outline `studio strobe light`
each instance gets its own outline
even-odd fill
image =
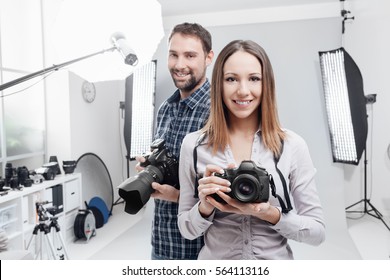
[[[340,162],[358,165],[363,152],[365,149],[368,127],[367,123],[366,100],[364,94],[362,76],[358,67],[351,57],[342,47],[335,50],[319,53],[327,114],[334,162]]]
[[[364,151],[364,198],[346,208],[347,212],[356,212],[368,214],[382,221],[385,226],[390,230],[390,228],[383,219],[383,216],[373,205],[367,197],[367,152],[366,145],[368,128],[366,104],[375,102],[375,95],[365,96],[363,88],[363,81],[361,73],[358,67],[350,55],[343,48],[333,50],[319,53],[320,62],[325,99],[326,110],[328,118],[328,122],[332,149],[333,161],[342,163],[358,165]],[[363,202],[363,211],[350,211],[349,209]]]

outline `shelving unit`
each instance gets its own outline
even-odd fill
[[[45,202],[44,207],[46,209],[53,206],[57,206],[59,212],[54,215],[58,218],[58,223],[61,229],[60,231],[64,241],[68,243],[74,239],[73,227],[75,218],[80,207],[82,207],[81,194],[81,173],[73,173],[75,174],[57,175],[54,180],[48,180],[38,184],[34,184],[30,187],[25,187],[20,190],[11,190],[6,194],[0,197],[0,228],[4,229],[9,239],[9,250],[20,250],[26,248],[30,240],[35,240],[32,238],[34,228],[38,222],[38,218],[36,212],[36,202]],[[30,246],[30,251],[34,254],[35,250],[35,246]]]
[[[69,259],[78,260],[88,259],[98,252],[104,252],[105,247],[119,236],[139,222],[143,217],[145,209],[141,209],[136,215],[129,215],[124,210],[124,204],[120,204],[115,206],[112,213],[107,222],[103,227],[96,230],[96,236],[94,236],[88,241],[80,239],[77,240],[74,234],[74,222],[79,209],[86,209],[82,199],[82,175],[78,173],[63,175],[57,175],[55,179],[50,181],[45,181],[39,184],[35,184],[31,187],[26,187],[21,190],[14,190],[10,191],[5,195],[0,197],[0,227],[6,231],[9,241],[9,250],[15,250],[26,249],[30,239],[34,240],[32,233],[38,221],[36,213],[36,202],[48,201],[52,202],[45,205],[45,208],[52,206],[53,196],[53,187],[62,186],[62,206],[59,207],[61,212],[56,214],[61,230],[61,234],[66,246]],[[33,241],[29,249],[33,254],[37,251]]]

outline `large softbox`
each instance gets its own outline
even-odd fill
[[[333,50],[324,52],[319,52],[320,62],[325,98],[333,157],[334,162],[339,162],[358,165],[363,152],[366,147],[366,143],[368,128],[367,120],[366,101],[363,88],[363,81],[361,73],[358,67],[350,55],[343,48]]]

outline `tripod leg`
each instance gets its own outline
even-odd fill
[[[69,258],[65,243],[62,236],[58,222],[56,219],[53,219],[49,227],[51,232],[52,227],[53,229],[54,227],[53,236],[53,242],[57,241],[57,238],[60,242],[61,247],[56,249],[62,249],[64,253],[62,257],[64,256],[64,259],[69,259]],[[55,244],[57,244],[56,242]]]
[[[52,244],[50,240],[48,235],[47,234],[43,235],[45,236],[46,242],[49,246],[50,250],[50,251],[52,255],[53,260],[55,260],[56,259],[55,254],[55,252]]]
[[[390,230],[390,228],[388,224],[384,221],[382,213],[369,202],[371,201],[368,201],[368,203],[372,209],[371,210],[375,212],[376,215],[374,215],[368,212],[368,214],[376,218],[381,220],[384,225],[385,225],[388,230]]]
[[[41,259],[42,259],[42,255],[41,254],[42,250],[41,243],[40,245],[39,250],[37,246],[39,245],[37,243],[38,239],[38,233],[36,233],[34,232],[31,236],[27,246],[26,249],[26,250],[30,250],[30,248],[32,244],[33,239],[35,239],[35,244],[34,242],[35,247],[34,252],[34,256],[35,260],[38,259],[38,256],[41,255]],[[40,239],[40,244],[41,242],[41,240]]]
[[[30,247],[33,239],[35,235],[36,236],[37,235],[33,234],[32,234],[26,248],[26,250],[29,250]]]
[[[64,251],[65,259],[69,260],[67,259],[69,259],[68,253],[66,248],[65,243],[62,236],[60,231],[57,232],[57,233],[60,240],[60,242]]]

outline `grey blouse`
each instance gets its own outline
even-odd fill
[[[277,166],[283,174],[288,187],[293,210],[286,214],[282,214],[278,223],[274,225],[252,216],[227,213],[216,210],[211,216],[206,219],[201,216],[198,210],[199,200],[194,197],[195,189],[195,173],[193,155],[194,148],[200,135],[199,131],[188,134],[184,139],[181,149],[179,172],[180,186],[181,186],[178,219],[178,224],[181,234],[188,239],[194,239],[204,234],[205,244],[197,258],[202,259],[293,259],[293,254],[287,240],[289,239],[313,245],[320,245],[325,240],[325,228],[322,208],[319,199],[314,178],[316,171],[314,167],[305,141],[298,134],[286,129],[287,137],[284,143],[284,149]],[[276,170],[272,152],[263,145],[259,131],[255,135],[252,147],[251,160],[268,171],[274,179],[277,193],[284,199],[282,183]],[[204,173],[207,164],[216,164],[225,169],[230,163],[241,164],[235,162],[229,145],[225,150],[213,155],[207,145],[200,145],[197,149],[197,173]],[[270,194],[270,204],[280,208],[279,201]]]

